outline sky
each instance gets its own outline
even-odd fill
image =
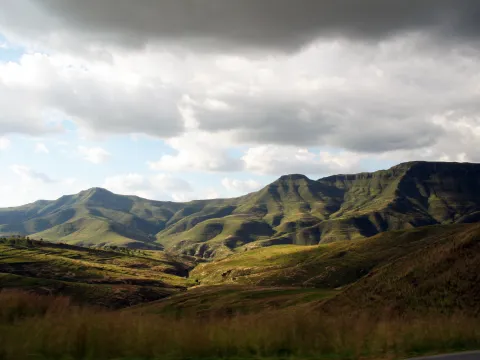
[[[480,162],[480,22],[480,2],[476,0],[141,0],[0,0],[0,195],[0,207],[15,206],[41,199],[53,199],[93,187],[104,187],[116,193],[172,201],[238,196],[259,189],[284,174],[301,173],[315,179],[327,175],[384,169],[401,162],[414,160]]]

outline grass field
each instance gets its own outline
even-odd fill
[[[141,314],[158,314],[177,317],[192,317],[230,316],[234,315],[259,313],[266,311],[290,308],[328,299],[335,295],[336,291],[311,288],[243,286],[233,285],[221,285],[217,286],[203,286],[192,288],[186,291],[161,300],[136,306],[125,310]]]
[[[65,298],[55,298],[15,292],[1,291],[0,299],[0,358],[4,360],[33,359],[69,359],[73,360],[142,359],[315,359],[323,360],[339,359],[397,359],[412,355],[480,348],[480,322],[475,318],[459,315],[426,314],[412,318],[402,318],[377,315],[376,317],[345,315],[333,317],[302,309],[295,311],[270,310],[257,314],[205,318],[195,317],[172,318],[159,315],[101,310],[74,306]]]
[[[166,359],[373,359],[399,359],[414,355],[480,348],[480,280],[480,223],[427,227],[383,233],[369,239],[310,247],[292,246],[275,246],[238,253],[223,260],[201,263],[192,271],[196,259],[170,255],[164,252],[141,250],[105,250],[81,248],[69,245],[30,241],[26,239],[0,240],[0,284],[4,290],[0,294],[0,359],[105,359],[127,360]],[[63,294],[59,297],[45,294]]]

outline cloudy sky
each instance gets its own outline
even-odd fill
[[[334,174],[382,169],[406,160],[480,161],[480,0],[467,0],[49,0],[0,0],[0,206],[13,206],[41,199],[51,199],[95,186],[105,187],[120,194],[134,194],[154,199],[182,201],[189,199],[237,196],[257,189],[285,173],[303,173],[313,178]]]

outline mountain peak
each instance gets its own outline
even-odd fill
[[[90,193],[94,193],[101,192],[99,193],[105,192],[109,192],[110,194],[110,191],[104,188],[98,187],[93,187],[84,191]]]
[[[93,187],[86,190],[80,192],[78,195],[82,197],[91,197],[91,196],[107,194],[109,195],[114,194],[108,190],[104,188],[98,187]]]
[[[306,176],[302,174],[287,174],[289,175],[284,175],[279,178],[276,182],[289,182],[303,180],[310,181],[310,179]]]

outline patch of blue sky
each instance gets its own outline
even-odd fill
[[[18,62],[21,58],[25,51],[23,47],[13,44],[6,39],[1,33],[0,36],[0,62]]]
[[[395,160],[381,159],[369,157],[361,160],[360,159],[360,163],[362,170],[363,171],[370,172],[374,172],[380,170],[385,170],[390,168],[398,164],[398,161]]]

